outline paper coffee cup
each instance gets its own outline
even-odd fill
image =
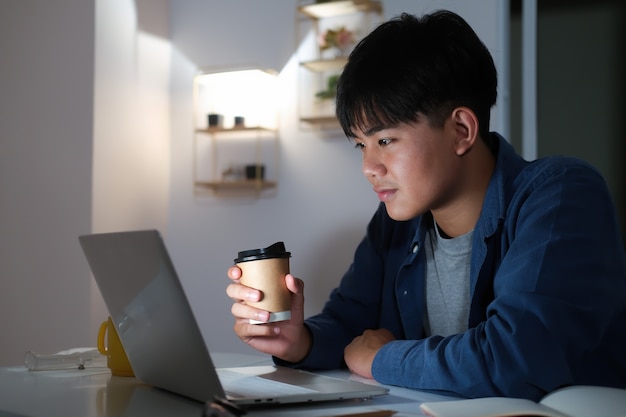
[[[240,281],[243,285],[260,290],[262,294],[260,301],[256,302],[246,301],[246,304],[270,312],[269,322],[283,321],[291,319],[291,294],[285,284],[285,275],[289,273],[289,258],[291,254],[285,250],[284,242],[277,242],[267,248],[248,250],[239,252],[234,262],[243,271]],[[254,324],[261,324],[265,322],[250,320]]]

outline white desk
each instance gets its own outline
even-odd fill
[[[0,417],[187,417],[201,417],[203,407],[201,403],[142,384],[135,378],[111,376],[108,368],[90,368],[83,370],[51,371],[29,371],[22,367],[0,368]],[[420,402],[450,399],[443,396],[389,386],[391,394],[369,400],[308,404],[300,406],[281,406],[248,411],[246,415],[255,417],[304,416],[308,417],[331,416],[361,412],[390,409],[398,411],[395,417],[420,416],[419,406]],[[217,366],[238,366],[268,363],[268,360],[257,356],[224,354],[212,356]],[[335,377],[354,378],[346,371],[324,372]]]

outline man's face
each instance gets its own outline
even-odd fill
[[[362,152],[362,168],[363,172],[381,201],[385,203],[387,212],[391,218],[398,221],[409,220],[430,210],[444,209],[450,205],[454,205],[462,191],[461,187],[462,181],[461,160],[455,150],[456,133],[454,124],[449,118],[442,128],[432,127],[423,116],[419,122],[407,123],[373,132],[363,132],[356,129],[354,143]]]

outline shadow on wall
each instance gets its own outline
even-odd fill
[[[169,27],[167,14],[161,12],[169,10],[169,0],[159,0],[161,4],[157,7],[155,7],[155,0],[135,0],[135,4],[137,17],[137,25],[140,31],[151,34],[157,37],[167,40],[169,39]]]
[[[316,239],[316,246],[311,249],[311,253],[307,256],[301,268],[306,275],[299,276],[305,283],[305,317],[319,313],[327,300],[330,293],[338,284],[351,263],[357,246],[365,235],[366,224],[360,223],[331,231],[324,239]]]

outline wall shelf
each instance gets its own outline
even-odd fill
[[[323,72],[327,71],[340,70],[344,67],[348,60],[347,57],[335,57],[337,58],[325,59],[319,59],[308,61],[301,62],[300,66],[301,65],[311,71],[318,72]]]
[[[269,195],[265,191],[277,188],[278,174],[278,132],[277,107],[274,99],[276,88],[276,73],[256,69],[219,72],[215,73],[210,72],[200,73],[194,77],[193,185],[195,193],[201,195],[211,192],[225,196],[246,195],[256,197]]]
[[[226,128],[222,127],[214,127],[200,128],[196,129],[196,133],[205,133],[209,134],[220,133],[236,132],[253,131],[261,131],[274,132],[275,130],[270,128],[259,126],[234,126]]]
[[[302,117],[301,116],[300,120],[307,123],[318,125],[338,125],[338,119],[333,115],[327,115],[325,116]]]
[[[382,6],[380,1],[362,0],[347,0],[343,1],[331,1],[323,3],[314,3],[298,7],[299,12],[312,19],[319,19],[342,15],[350,14],[360,12],[373,12],[381,14],[382,12]]]
[[[249,190],[251,191],[275,188],[278,184],[274,181],[243,180],[237,181],[196,181],[195,185],[202,188],[206,188],[214,191],[237,190]]]
[[[278,132],[272,128],[257,126],[253,127],[236,126],[232,127],[215,127],[199,128],[195,130],[194,152],[207,155],[206,159],[198,155],[194,155],[194,185],[198,188],[218,192],[231,191],[256,193],[277,187],[277,181],[270,179],[247,179],[243,170],[244,161],[239,161],[239,166],[234,178],[226,178],[226,171],[235,167],[225,165],[224,160],[231,161],[246,154],[248,155],[245,163],[264,164],[264,170],[270,169],[270,165],[277,165]]]
[[[333,93],[337,78],[341,73],[348,60],[349,51],[361,38],[367,35],[382,18],[382,2],[373,0],[339,0],[316,3],[304,0],[302,5],[298,6],[297,11],[298,42],[300,46],[298,52],[299,68],[299,95],[298,106],[299,120],[304,128],[338,128],[339,124],[334,112],[334,100]],[[341,49],[327,46],[337,39],[341,39]],[[342,42],[347,38],[343,36],[331,36],[337,33],[344,33],[349,32],[347,44]],[[319,45],[320,39],[326,39],[327,45]]]

